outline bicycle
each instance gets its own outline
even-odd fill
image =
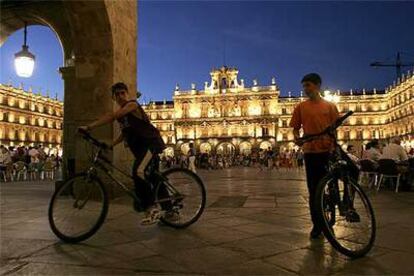
[[[363,256],[369,252],[373,246],[376,235],[376,222],[374,212],[369,199],[351,172],[358,172],[358,168],[355,163],[351,160],[338,143],[335,130],[354,112],[350,111],[340,118],[333,124],[320,133],[312,135],[306,135],[298,140],[299,144],[308,142],[318,137],[327,135],[335,141],[334,151],[330,154],[326,176],[317,185],[314,204],[316,218],[324,235],[333,247],[341,253],[352,258],[358,258]]]
[[[124,173],[116,167],[104,156],[104,152],[109,150],[109,146],[93,137],[86,131],[79,130],[81,137],[97,148],[90,165],[87,170],[71,177],[55,190],[49,205],[48,216],[51,229],[56,236],[67,243],[76,243],[88,239],[97,232],[104,222],[108,211],[109,199],[106,187],[97,172],[101,172],[114,182],[135,201],[134,208],[140,212],[140,200],[132,189],[128,188],[126,184],[116,178],[112,170],[116,170],[132,179],[132,177]],[[180,168],[172,168],[162,172],[158,171],[158,158],[154,158],[150,163],[146,172],[153,186],[155,204],[160,204],[163,210],[160,221],[168,226],[176,228],[185,228],[196,222],[202,214],[206,203],[206,193],[204,185],[200,177],[188,169]],[[172,216],[167,214],[175,214]]]

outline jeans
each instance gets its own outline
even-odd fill
[[[309,205],[311,217],[315,230],[320,230],[320,227],[318,225],[316,217],[314,205],[316,189],[318,184],[323,177],[327,174],[327,169],[329,158],[330,152],[324,152],[322,153],[305,153],[304,156],[306,173],[307,183],[309,195]]]

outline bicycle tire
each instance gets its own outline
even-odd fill
[[[79,173],[68,179],[57,189],[55,191],[50,201],[48,211],[48,218],[51,229],[56,236],[63,241],[69,243],[77,243],[85,240],[89,238],[95,234],[99,230],[106,218],[108,211],[109,200],[108,196],[107,191],[101,180],[96,176],[92,179],[98,186],[102,193],[103,199],[103,203],[102,210],[95,224],[90,230],[83,234],[78,236],[69,236],[61,232],[56,225],[53,214],[54,210],[55,202],[57,197],[63,189],[77,178],[82,177],[87,177],[87,173]]]
[[[165,219],[163,215],[160,219],[161,222],[168,226],[179,229],[181,228],[185,228],[196,222],[201,216],[205,208],[206,200],[206,191],[203,183],[200,177],[189,169],[181,168],[172,168],[163,172],[162,174],[164,178],[168,179],[168,176],[175,173],[183,173],[192,178],[194,183],[199,186],[201,194],[201,201],[200,206],[196,214],[188,221],[184,223],[178,223],[172,222],[166,219]],[[155,197],[157,201],[159,198],[159,187],[164,184],[159,184],[157,187]]]
[[[342,246],[337,240],[334,234],[331,230],[331,226],[328,225],[329,223],[325,218],[323,211],[323,202],[322,198],[326,185],[335,178],[329,174],[321,180],[318,185],[316,190],[315,199],[315,212],[317,217],[317,221],[324,235],[333,247],[339,252],[351,258],[359,258],[365,256],[372,248],[374,244],[376,237],[376,222],[375,215],[373,210],[372,205],[369,199],[365,193],[358,184],[351,180],[350,184],[361,196],[365,202],[368,208],[370,215],[372,228],[371,229],[371,235],[368,242],[362,249],[354,251],[348,249]]]

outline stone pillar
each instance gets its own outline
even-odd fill
[[[62,128],[63,130],[62,144],[63,152],[63,161],[62,174],[64,180],[70,176],[75,173],[75,139],[74,135],[76,130],[76,126],[74,120],[75,104],[73,104],[71,97],[72,93],[70,92],[76,90],[76,84],[75,67],[71,66],[69,67],[61,67],[59,70],[64,81],[64,99],[63,122]]]

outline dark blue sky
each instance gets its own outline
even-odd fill
[[[368,63],[377,60],[384,60],[392,62],[397,51],[407,52],[405,59],[414,60],[414,43],[413,20],[414,2],[246,2],[165,2],[139,1],[138,86],[147,100],[170,98],[176,82],[184,89],[190,88],[190,82],[195,82],[198,88],[203,88],[204,81],[208,81],[211,68],[223,65],[223,49],[226,44],[226,65],[239,68],[241,78],[245,79],[246,85],[250,86],[255,77],[261,85],[269,84],[271,77],[275,76],[283,94],[291,91],[296,95],[300,89],[300,79],[305,73],[313,71],[319,72],[323,76],[325,88],[343,90],[369,88],[383,88],[395,79],[395,70],[391,68],[371,68]],[[23,82],[55,91],[62,92],[62,83],[56,69],[61,63],[61,49],[52,32],[39,27],[30,27],[29,32],[29,45],[38,58],[36,71],[33,78]],[[22,35],[17,33],[10,38],[1,49],[1,65],[0,82],[6,82],[10,76],[17,84],[18,80],[13,71],[11,56],[21,45]]]

